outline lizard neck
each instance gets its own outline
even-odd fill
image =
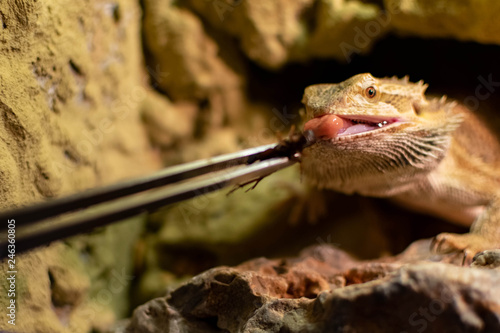
[[[332,144],[328,142],[320,142],[303,151],[302,171],[307,181],[320,188],[329,189],[348,194],[356,193],[367,196],[382,197],[390,197],[407,191],[414,183],[424,179],[431,171],[435,170],[446,154],[450,136],[437,136],[415,127],[414,131],[407,131],[372,137],[361,138],[351,142]]]

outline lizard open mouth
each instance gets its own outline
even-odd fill
[[[327,140],[336,139],[341,140],[345,138],[357,136],[364,136],[364,133],[384,129],[385,127],[400,121],[396,118],[382,117],[354,116],[342,115],[342,116],[327,114],[312,119],[305,123],[304,127],[304,131],[308,130],[312,130],[317,138],[323,140]]]

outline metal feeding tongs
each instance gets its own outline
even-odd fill
[[[5,212],[0,214],[1,232],[6,233],[9,220],[15,220],[15,254],[64,238],[89,231],[94,228],[107,225],[120,220],[147,212],[151,212],[163,206],[209,193],[230,186],[239,186],[259,180],[275,172],[297,163],[302,149],[314,143],[315,139],[311,130],[300,134],[294,134],[281,143],[262,146],[167,168],[148,176],[130,180],[104,187],[92,189],[81,193]],[[2,237],[0,244],[0,258],[7,257],[7,237]]]

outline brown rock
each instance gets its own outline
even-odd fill
[[[366,53],[377,39],[382,37],[389,27],[389,22],[379,6],[358,1],[313,1],[309,0],[293,1],[282,0],[276,1],[257,0],[253,1],[231,1],[225,0],[203,1],[191,0],[187,3],[196,13],[204,18],[216,29],[234,37],[239,41],[241,48],[248,58],[266,68],[277,69],[292,61],[308,59],[312,57],[332,57],[348,63],[353,53]]]
[[[493,0],[485,0],[475,1],[471,0],[461,1],[435,0],[385,0],[384,4],[390,15],[391,24],[396,31],[406,34],[428,37],[450,37],[460,40],[499,44],[500,42],[500,26],[498,23],[498,14],[500,10],[500,2]]]
[[[228,1],[224,0],[214,1],[202,1],[190,0],[189,4],[194,11],[209,21],[211,25],[228,34],[238,38],[241,48],[250,59],[266,67],[273,68],[278,68],[285,64],[294,50],[304,41],[306,27],[300,18],[307,15],[312,15],[313,5],[313,0],[289,1],[285,0],[271,1]]]
[[[70,2],[55,0],[7,0],[0,3],[0,209],[6,209],[69,194],[153,171],[161,166],[157,154],[151,147],[140,117],[140,109],[150,89],[144,79],[143,58],[140,34],[141,9],[138,1],[120,0],[105,4],[101,1]],[[86,333],[113,322],[116,315],[123,316],[127,310],[128,285],[130,281],[126,280],[111,292],[106,279],[110,280],[113,272],[124,273],[131,265],[131,243],[139,236],[133,229],[141,226],[138,219],[135,224],[110,226],[109,233],[96,231],[93,235],[96,245],[89,244],[90,237],[79,237],[80,247],[75,239],[59,242],[24,254],[16,253],[17,285],[16,295],[17,319],[15,328],[2,319],[0,330],[16,328],[19,332],[57,333],[64,332]],[[6,291],[0,295],[0,306],[5,309],[10,301]],[[4,259],[0,278],[5,281],[8,269]]]
[[[492,332],[500,330],[500,272],[492,270],[458,267],[449,264],[419,260],[415,254],[421,253],[425,242],[419,242],[400,256],[372,262],[358,262],[339,250],[325,245],[308,248],[296,259],[255,259],[233,268],[225,267],[214,268],[195,277],[163,298],[156,299],[136,309],[131,322],[127,329],[127,333],[159,332],[168,327],[171,331],[190,332],[417,332]]]
[[[208,110],[208,114],[204,115],[204,122],[214,128],[220,127],[228,118],[232,119],[244,109],[243,89],[245,84],[241,60],[231,47],[220,47],[231,41],[227,40],[223,43],[215,39],[206,32],[200,19],[192,13],[184,8],[179,8],[169,0],[146,0],[144,4],[144,22],[143,27],[144,41],[149,53],[147,69],[150,74],[154,85],[164,92],[175,101],[182,100],[195,100]]]

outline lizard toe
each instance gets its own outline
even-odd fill
[[[431,249],[433,253],[440,254],[447,254],[463,250],[463,247],[459,246],[455,239],[454,234],[446,233],[441,233],[433,238],[431,244]]]
[[[463,234],[441,233],[434,238],[431,243],[431,249],[434,253],[456,255],[462,256],[462,265],[467,266],[471,265],[475,260],[476,255],[486,250],[497,248],[484,237],[480,235],[468,233],[469,234]]]

